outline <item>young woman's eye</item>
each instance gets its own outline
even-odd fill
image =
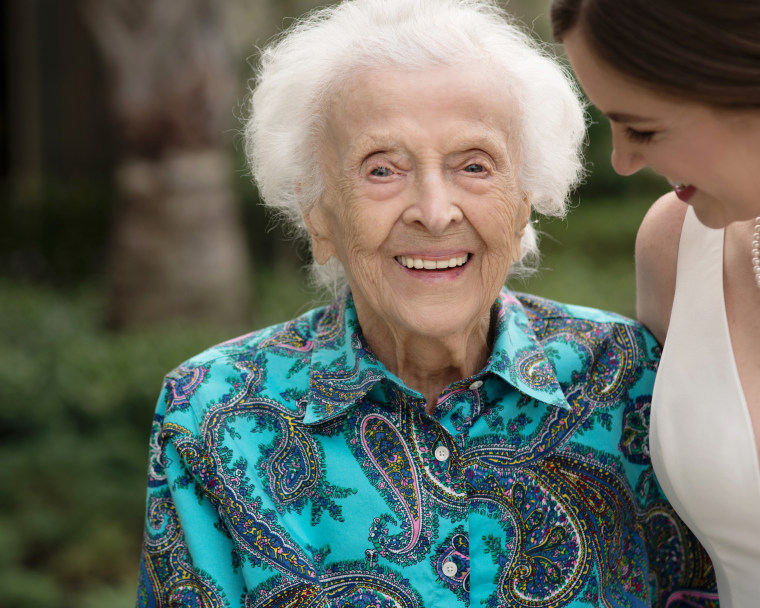
[[[383,166],[374,167],[370,172],[371,175],[377,177],[388,177],[392,175],[391,170],[387,167]]]
[[[477,163],[471,163],[464,168],[464,171],[470,173],[480,173],[485,172],[486,168],[482,165]]]
[[[627,138],[631,141],[637,143],[646,143],[650,141],[655,134],[655,131],[640,131],[633,129],[629,127],[626,127],[625,132]]]

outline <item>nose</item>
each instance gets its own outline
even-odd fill
[[[618,134],[613,134],[613,148],[611,156],[611,163],[616,173],[623,176],[630,176],[646,166],[646,162],[644,157],[636,146],[624,140],[625,136]]]
[[[423,176],[417,184],[412,194],[413,199],[403,215],[403,219],[408,223],[418,223],[424,226],[431,234],[442,234],[449,226],[462,220],[463,216],[458,197],[459,193],[453,184],[449,183],[444,175],[434,173]]]

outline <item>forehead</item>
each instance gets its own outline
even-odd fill
[[[590,46],[583,33],[576,28],[566,36],[563,43],[579,82],[593,104],[613,122],[626,124],[634,127],[638,124],[668,127],[677,126],[684,128],[716,128],[713,134],[720,132],[748,133],[758,128],[751,125],[760,125],[760,112],[754,109],[721,108],[684,97],[677,97],[668,92],[651,87],[619,72],[598,56]]]
[[[355,73],[336,90],[327,107],[327,125],[331,136],[343,144],[355,144],[358,137],[383,136],[401,137],[413,133],[409,128],[413,123],[418,132],[453,136],[455,131],[459,137],[480,135],[507,141],[516,121],[511,83],[500,72],[480,66],[474,68],[466,66],[440,66],[422,70],[409,70],[393,68],[366,70]]]
[[[564,48],[582,88],[592,103],[613,120],[622,119],[617,122],[636,122],[628,119],[642,114],[654,116],[669,111],[674,104],[684,104],[685,100],[678,100],[668,95],[649,87],[617,70],[598,55],[589,43],[585,35],[579,28],[575,28],[566,35],[563,41]]]

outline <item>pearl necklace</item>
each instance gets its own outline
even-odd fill
[[[755,221],[755,225],[752,243],[752,260],[755,279],[757,285],[760,289],[760,216],[758,216]]]

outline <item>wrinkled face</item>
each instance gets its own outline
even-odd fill
[[[701,222],[710,227],[722,227],[734,221],[748,219],[760,214],[760,112],[719,109],[684,99],[670,97],[644,87],[613,69],[590,48],[582,32],[574,29],[562,41],[580,83],[589,98],[610,120],[613,138],[612,166],[620,175],[630,175],[647,165],[669,180],[679,198],[692,205]]]
[[[319,159],[326,176],[325,196],[307,215],[316,260],[321,263],[335,255],[345,269],[363,329],[432,337],[452,336],[488,322],[489,310],[505,279],[511,263],[520,257],[520,239],[529,215],[529,203],[518,187],[514,136],[516,120],[507,87],[489,82],[487,70],[443,67],[423,71],[375,70],[355,75],[335,96],[328,112],[326,132]]]

